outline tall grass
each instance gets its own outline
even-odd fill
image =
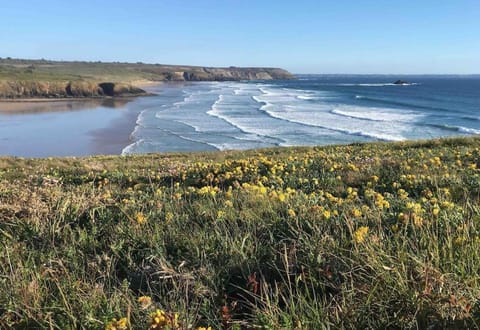
[[[50,159],[34,160],[15,158],[0,158],[0,328],[94,329],[207,328],[327,329],[332,328],[478,328],[480,320],[480,203],[479,138],[462,138],[420,142],[278,149],[227,153]]]

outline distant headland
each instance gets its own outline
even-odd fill
[[[148,95],[140,86],[154,82],[181,81],[225,81],[293,79],[293,75],[287,71],[279,68],[241,67],[233,67],[223,68],[156,64],[108,62],[95,62],[35,60],[30,60],[6,58],[0,60],[0,99],[38,99],[124,97]]]

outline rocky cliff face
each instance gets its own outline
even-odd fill
[[[65,82],[33,81],[0,81],[0,98],[14,99],[17,98],[71,98],[116,96],[117,97],[133,96],[146,95],[145,91],[139,88],[126,84],[113,83],[109,82],[99,83],[85,81]]]
[[[159,67],[149,67],[141,68],[141,71],[146,73],[153,74],[153,79],[160,81],[228,81],[251,80],[263,80],[286,79],[294,79],[294,76],[287,71],[276,68],[238,68],[234,67],[228,68],[214,68],[192,67],[182,67],[163,66]]]

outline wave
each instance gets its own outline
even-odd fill
[[[462,126],[449,125],[443,124],[434,124],[430,125],[441,129],[459,132],[462,133],[476,135],[480,134],[480,129],[476,129]]]
[[[177,134],[173,132],[168,132],[171,133],[173,135],[178,137],[186,141],[203,144],[206,145],[210,146],[214,148],[219,151],[222,151],[222,149],[217,147],[215,144],[204,141],[203,141],[196,139],[189,138],[185,136],[178,134]]]
[[[337,132],[350,135],[361,136],[383,141],[403,141],[406,139],[402,136],[379,132],[356,130],[341,128],[334,127],[313,123],[310,121],[294,119],[283,116],[277,112],[269,110],[269,107],[273,107],[273,104],[263,101],[259,101],[257,102],[265,104],[259,108],[273,118],[279,119],[287,122],[313,127],[325,129],[331,131]],[[258,100],[259,99],[254,97],[254,99]]]
[[[476,135],[480,134],[480,130],[478,129],[469,128],[460,126],[457,127],[457,128],[459,132],[471,134],[475,134]]]
[[[410,112],[408,113],[402,113],[390,111],[385,111],[384,109],[372,108],[365,108],[366,110],[359,111],[332,109],[334,110],[329,111],[334,114],[350,118],[372,121],[381,122],[410,122],[424,116],[419,114]]]
[[[136,150],[137,147],[141,144],[145,142],[145,140],[141,139],[139,140],[134,142],[122,149],[121,154],[123,156],[124,156],[137,153]]]
[[[335,86],[349,86],[368,87],[375,87],[394,86],[412,86],[419,85],[419,83],[407,83],[403,84],[385,83],[341,83],[339,84],[332,84]]]
[[[216,117],[226,122],[237,129],[244,134],[249,135],[253,135],[257,138],[263,139],[270,139],[278,142],[277,143],[271,143],[277,146],[279,142],[280,143],[286,142],[279,138],[271,136],[266,134],[262,134],[249,127],[243,125],[236,121],[232,118],[226,115],[219,109],[219,105],[223,102],[225,97],[221,94],[216,102],[215,101],[210,110],[206,112],[208,115]],[[267,142],[266,140],[262,142]]]
[[[421,109],[438,111],[447,112],[452,112],[452,110],[451,109],[439,107],[417,104],[410,102],[399,101],[376,97],[366,96],[360,95],[356,95],[354,99],[369,101],[377,103],[385,104],[389,105]]]
[[[300,95],[296,97],[299,99],[302,100],[317,100],[321,99],[319,97],[311,96]]]
[[[466,115],[468,116],[462,116],[459,118],[469,120],[480,121],[480,117],[476,116],[470,116]]]

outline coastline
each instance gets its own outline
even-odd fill
[[[50,102],[74,101],[102,100],[106,100],[125,99],[133,99],[138,97],[151,96],[155,95],[151,93],[144,93],[144,94],[124,96],[102,96],[94,97],[96,96],[82,97],[52,97],[38,98],[40,97],[32,98],[0,98],[0,103],[22,103],[27,102],[27,103]]]
[[[124,149],[133,142],[131,139],[131,135],[135,128],[137,119],[139,114],[142,110],[140,108],[133,106],[129,107],[125,105],[125,109],[122,109],[122,115],[112,120],[107,126],[89,131],[88,134],[92,141],[91,149],[93,155],[121,155]]]
[[[120,155],[123,148],[129,144],[129,137],[134,128],[138,111],[129,107],[129,103],[133,102],[132,98],[112,99],[98,99],[66,100],[51,102],[0,102],[0,156],[8,156],[36,158],[74,156],[85,156],[105,154],[113,154]]]
[[[148,97],[158,95],[158,87],[155,92],[147,91],[144,95],[136,96],[57,98],[40,98],[0,99],[0,152],[0,156],[13,156],[39,158],[48,157],[104,155],[121,155],[123,149],[132,143],[130,136],[135,128],[138,115],[143,109],[142,100]],[[159,86],[163,82],[151,82],[143,81],[141,85],[147,89]],[[36,141],[34,147],[30,141]],[[140,81],[135,83],[140,86]],[[62,144],[57,143],[62,140]]]

